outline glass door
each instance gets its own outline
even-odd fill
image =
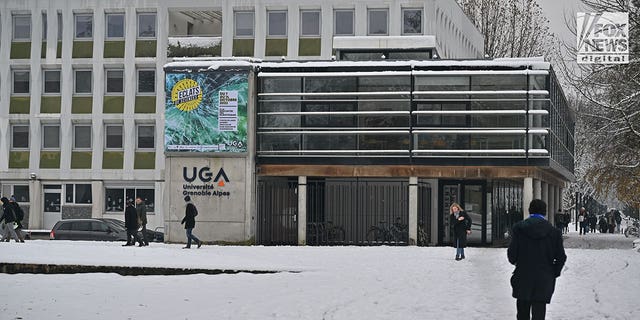
[[[485,191],[485,181],[441,181],[439,193],[440,194],[439,241],[440,244],[451,244],[453,241],[453,228],[450,222],[450,216],[449,207],[455,202],[461,205],[472,220],[471,234],[468,237],[468,244],[481,245],[486,243],[486,214]]]
[[[62,219],[61,212],[61,185],[44,185],[43,187],[44,195],[43,199],[44,203],[43,204],[44,212],[43,217],[44,221],[43,225],[44,229],[52,229],[56,222]]]

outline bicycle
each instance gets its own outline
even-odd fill
[[[326,222],[312,222],[307,224],[307,240],[310,245],[319,245],[326,244],[331,245],[336,244],[340,244],[344,243],[345,237],[345,232],[343,228],[339,226],[335,226],[330,220]]]
[[[634,220],[631,226],[628,225],[624,232],[625,237],[629,237],[631,236],[636,237],[640,237],[640,223],[636,220]]]
[[[398,221],[391,226],[387,226],[385,221],[381,221],[380,224],[384,227],[371,226],[368,231],[366,236],[366,240],[371,243],[372,242],[378,244],[386,243],[397,244],[406,243],[408,239],[408,226],[402,224]]]

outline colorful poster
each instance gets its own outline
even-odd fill
[[[165,152],[220,152],[235,153],[247,151],[247,112],[248,90],[248,72],[228,71],[219,72],[187,73],[166,73],[165,136]]]

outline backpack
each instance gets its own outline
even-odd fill
[[[22,221],[24,218],[24,212],[21,207],[20,207],[17,205],[15,205],[15,215],[16,221]]]

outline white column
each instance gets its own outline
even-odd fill
[[[556,204],[555,206],[556,186],[550,184],[549,186],[548,184],[548,189],[547,216],[547,220],[554,225],[555,223],[555,215],[557,211]]]
[[[537,179],[533,179],[533,195],[534,199],[540,199],[542,198],[541,181]]]
[[[524,178],[523,187],[523,191],[522,195],[523,199],[523,217],[524,219],[528,218],[529,214],[528,210],[530,202],[534,199],[533,186],[533,178],[529,177],[525,177],[527,178]]]
[[[93,204],[92,205],[92,212],[91,214],[92,218],[102,218],[105,210],[105,206],[104,185],[103,181],[91,181],[92,200]]]
[[[288,40],[287,53],[287,58],[298,58],[299,46],[299,37],[300,19],[298,3],[294,3],[289,5],[287,14],[288,18],[288,29],[287,36]]]
[[[228,57],[232,56],[232,52],[234,31],[234,23],[235,25],[234,16],[233,4],[231,1],[222,2],[222,28],[222,38],[221,57]],[[255,31],[255,25],[254,28]]]
[[[32,179],[34,180],[29,180],[29,195],[30,199],[29,222],[29,229],[43,229],[43,204],[41,182],[38,180]]]
[[[417,177],[409,177],[409,217],[408,221],[409,239],[409,245],[413,246],[417,245],[417,239],[418,217],[418,188],[417,184],[418,180]]]
[[[298,245],[306,245],[306,230],[307,218],[306,214],[307,202],[307,187],[306,189],[307,177],[305,176],[299,176],[298,179]]]
[[[550,196],[551,187],[548,183],[544,182],[541,182],[541,195],[540,199],[546,203],[548,208],[550,207],[550,203],[551,195]]]

